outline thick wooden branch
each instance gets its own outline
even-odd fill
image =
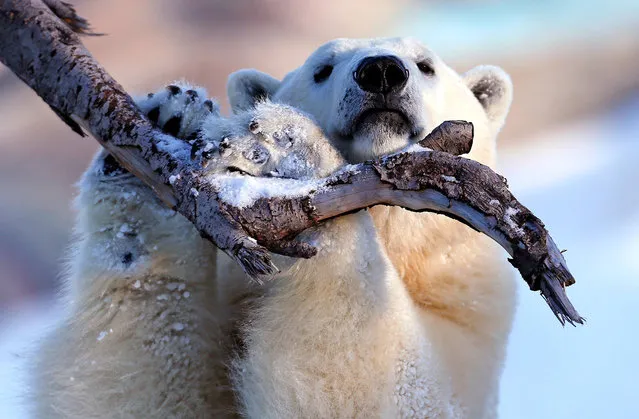
[[[301,257],[312,257],[315,248],[295,241],[295,236],[305,229],[331,217],[379,204],[399,205],[411,210],[438,212],[457,219],[490,236],[510,253],[512,262],[533,291],[539,289],[560,322],[583,323],[568,299],[563,288],[575,282],[562,256],[540,221],[511,195],[503,178],[478,162],[451,155],[467,153],[472,145],[472,125],[461,121],[448,121],[419,143],[435,151],[417,151],[384,157],[376,161],[348,167],[331,177],[310,182],[287,179],[240,178],[254,194],[248,202],[237,202],[227,181],[231,180],[237,185],[238,175],[221,175],[211,180],[197,161],[190,159],[190,145],[156,130],[141,113],[126,93],[89,54],[75,34],[90,32],[88,24],[77,16],[69,5],[58,0],[0,0],[0,60],[30,86],[76,133],[90,132],[122,165],[152,188],[161,200],[191,221],[201,233],[233,258],[254,278],[276,272],[268,251]],[[260,188],[250,189],[256,182],[260,182]]]

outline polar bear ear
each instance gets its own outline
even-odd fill
[[[470,70],[463,75],[464,82],[483,107],[490,121],[500,127],[502,126],[509,111],[513,95],[513,87],[512,82],[509,76],[505,71],[498,67],[492,66],[479,66]]]
[[[268,74],[252,69],[244,69],[234,72],[229,76],[227,84],[227,93],[232,111],[235,113],[248,110],[254,107],[257,102],[267,99],[273,95],[280,86],[281,82]]]

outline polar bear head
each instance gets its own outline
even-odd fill
[[[269,99],[274,102],[289,104],[313,116],[325,133],[350,162],[356,162],[398,150],[425,137],[431,130],[445,120],[464,120],[472,122],[475,128],[475,138],[470,157],[489,165],[494,163],[496,137],[503,124],[512,100],[512,82],[504,71],[494,66],[479,66],[462,75],[455,72],[423,44],[413,38],[384,38],[380,39],[339,39],[326,43],[315,51],[302,66],[286,75],[282,81],[255,70],[241,70],[229,76],[228,95],[233,112],[239,112],[253,107],[257,101]]]

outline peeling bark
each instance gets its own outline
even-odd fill
[[[511,255],[510,261],[519,271],[532,290],[539,290],[561,323],[583,323],[582,319],[568,300],[564,288],[574,283],[564,259],[540,220],[516,200],[508,190],[505,179],[479,163],[455,155],[467,153],[472,145],[472,124],[461,121],[448,121],[436,129],[419,144],[434,150],[395,154],[348,168],[318,182],[314,192],[257,198],[251,205],[240,208],[222,199],[216,182],[211,182],[198,162],[190,159],[190,145],[156,130],[141,113],[124,90],[92,57],[82,44],[77,34],[92,34],[87,22],[77,16],[71,6],[58,0],[0,0],[0,60],[37,93],[71,129],[81,135],[88,131],[128,170],[152,188],[161,200],[191,221],[202,234],[239,263],[248,274],[255,278],[276,272],[268,251],[299,257],[312,257],[317,249],[294,240],[300,232],[326,219],[378,204],[398,205],[411,210],[437,212],[459,220],[494,239]],[[179,174],[180,181],[169,182]]]

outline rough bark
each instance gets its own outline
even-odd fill
[[[149,185],[163,201],[189,219],[203,235],[238,262],[248,274],[256,278],[274,273],[277,268],[272,264],[269,251],[300,257],[312,257],[316,249],[293,240],[303,230],[331,217],[379,204],[399,205],[412,210],[438,212],[457,219],[494,239],[510,254],[512,264],[517,268],[532,290],[539,290],[560,322],[582,323],[582,319],[568,300],[564,288],[575,282],[563,258],[541,221],[515,199],[508,190],[505,179],[477,162],[452,155],[467,153],[472,145],[472,125],[461,121],[448,121],[419,143],[433,150],[397,154],[346,168],[335,175],[316,182],[310,195],[304,182],[299,181],[300,192],[296,194],[294,188],[284,196],[276,194],[257,198],[249,205],[240,208],[224,197],[220,190],[224,175],[214,181],[206,178],[200,163],[190,159],[190,145],[156,130],[141,113],[123,89],[91,56],[76,33],[91,34],[88,23],[77,16],[71,6],[58,0],[0,0],[0,60],[36,92],[70,128],[82,136],[87,130],[128,170]]]

